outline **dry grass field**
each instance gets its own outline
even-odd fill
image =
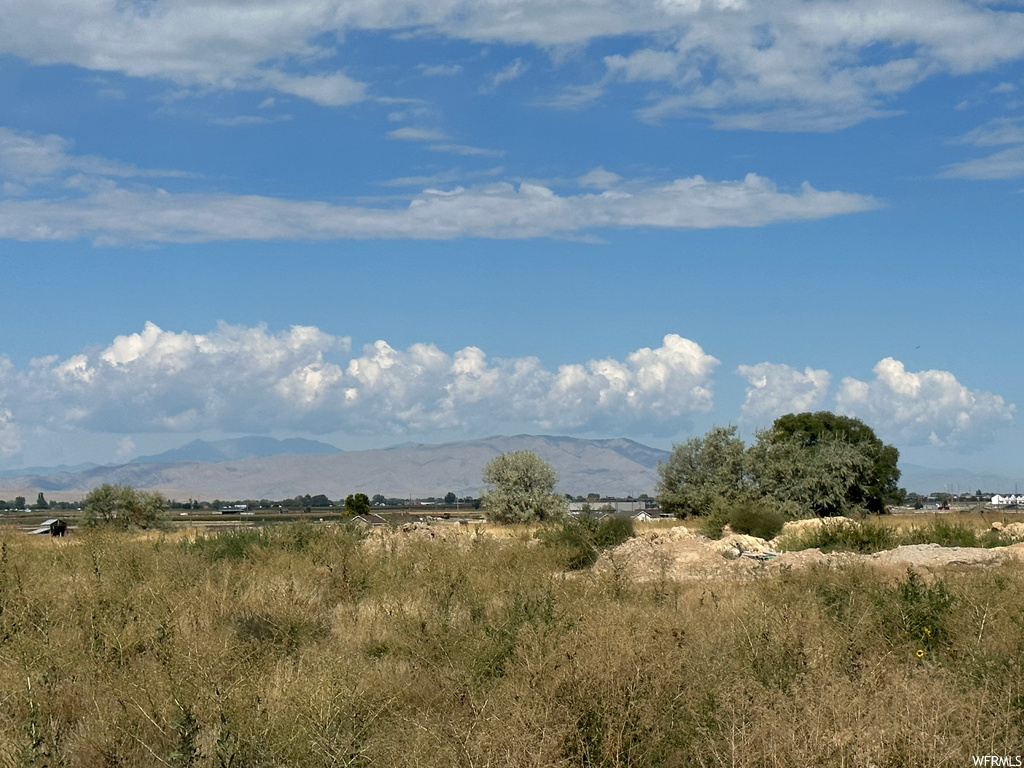
[[[283,525],[268,529],[140,535],[85,531],[63,541],[0,530],[0,763],[15,766],[510,766],[966,766],[974,754],[1024,755],[1024,571],[1019,562],[922,575],[857,567],[784,569],[751,578],[632,583],[614,568],[566,574],[566,551],[540,543],[530,530],[453,527],[363,535],[341,526]]]

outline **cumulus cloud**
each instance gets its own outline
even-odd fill
[[[829,371],[807,367],[802,371],[784,364],[764,362],[754,365],[740,365],[735,372],[747,380],[746,395],[741,411],[741,421],[757,424],[767,424],[782,414],[818,410],[824,401],[830,381]]]
[[[602,38],[606,72],[600,87],[636,83],[662,90],[652,93],[662,113],[703,114],[716,119],[742,114],[739,124],[825,130],[887,113],[886,100],[926,78],[942,73],[975,72],[1024,57],[1024,12],[1006,3],[993,6],[967,0],[780,0],[759,3],[730,0],[569,0],[505,0],[499,3],[474,3],[463,0],[282,0],[230,4],[183,0],[128,3],[115,0],[69,3],[58,0],[6,0],[0,35],[0,51],[40,64],[70,64],[94,70],[165,79],[190,88],[271,88],[334,107],[366,99],[366,86],[342,72],[295,75],[303,67],[339,54],[350,31],[419,33],[475,42],[535,46],[549,51],[568,45],[585,52],[587,42]],[[493,77],[489,90],[521,74],[530,63],[522,56]],[[419,67],[427,75],[455,74],[455,65]],[[788,113],[790,120],[758,120],[766,113]]]
[[[21,438],[19,426],[13,420],[11,411],[5,408],[0,408],[0,456],[9,456],[17,453],[21,446]]]
[[[52,431],[77,429],[113,433],[222,431],[257,432],[285,429],[314,432],[407,433],[441,429],[491,430],[503,424],[527,424],[554,430],[630,429],[669,435],[688,425],[693,414],[708,412],[713,404],[712,375],[719,362],[693,341],[669,333],[659,347],[638,349],[621,360],[607,359],[568,363],[551,370],[534,357],[490,361],[479,347],[467,347],[450,354],[424,342],[399,351],[382,340],[366,346],[359,355],[345,360],[351,342],[313,327],[296,326],[275,335],[262,326],[251,328],[222,324],[209,334],[166,331],[148,322],[141,332],[116,337],[106,348],[62,358],[39,358],[21,372],[8,365],[2,376],[9,403],[0,412],[0,452],[13,453],[19,446],[15,423]]]
[[[843,378],[836,400],[837,411],[864,419],[890,439],[898,439],[911,444],[930,444],[964,451],[991,442],[995,431],[1012,423],[1016,407],[994,393],[968,389],[948,371],[928,370],[915,373],[906,371],[902,362],[886,357],[874,367],[875,379],[866,382],[851,378]]]
[[[0,198],[0,238],[31,241],[91,239],[98,244],[238,240],[324,240],[350,238],[414,238],[418,239],[576,237],[605,228],[706,228],[759,226],[775,222],[817,219],[876,208],[878,203],[871,197],[835,191],[819,191],[806,183],[797,191],[781,191],[768,179],[750,173],[741,181],[710,181],[698,176],[662,183],[618,181],[613,189],[562,194],[538,184],[501,182],[448,189],[427,188],[398,205],[392,199],[376,207],[242,195],[189,192],[173,193],[136,184],[129,188],[119,185],[116,173],[105,174],[102,159],[90,158],[90,173],[72,173],[84,166],[80,159],[56,148],[59,137],[34,137],[8,131],[5,135],[30,148],[42,146],[43,161],[22,149],[6,152],[0,145],[0,181],[15,183],[6,199]],[[395,130],[396,138],[427,139],[417,128]],[[38,185],[30,196],[23,182]]]

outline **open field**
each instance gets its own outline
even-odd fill
[[[527,529],[508,529],[500,539],[481,528],[450,526],[362,535],[337,525],[286,525],[203,535],[186,531],[142,536],[91,531],[62,541],[0,531],[0,763],[29,766],[446,766],[964,766],[974,754],[1020,754],[1024,743],[1024,571],[1018,562],[924,576],[860,567],[780,569],[753,578],[631,581],[613,567],[566,575],[564,551],[540,545]]]

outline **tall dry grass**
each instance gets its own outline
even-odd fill
[[[429,541],[395,535],[365,543],[358,534],[340,527],[288,526],[256,533],[230,532],[179,541],[94,532],[61,543],[0,531],[0,757],[4,764],[31,766],[765,766],[963,766],[973,754],[1019,754],[1024,739],[1024,573],[1011,565],[928,578],[904,574],[888,577],[857,568],[795,572],[747,581],[699,581],[639,586],[610,575],[564,575],[559,550],[540,546],[528,536],[471,536]]]

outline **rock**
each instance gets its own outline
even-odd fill
[[[763,553],[768,546],[766,541],[757,537],[733,533],[722,537],[719,541],[709,541],[710,548],[726,556],[738,557],[744,552]]]

